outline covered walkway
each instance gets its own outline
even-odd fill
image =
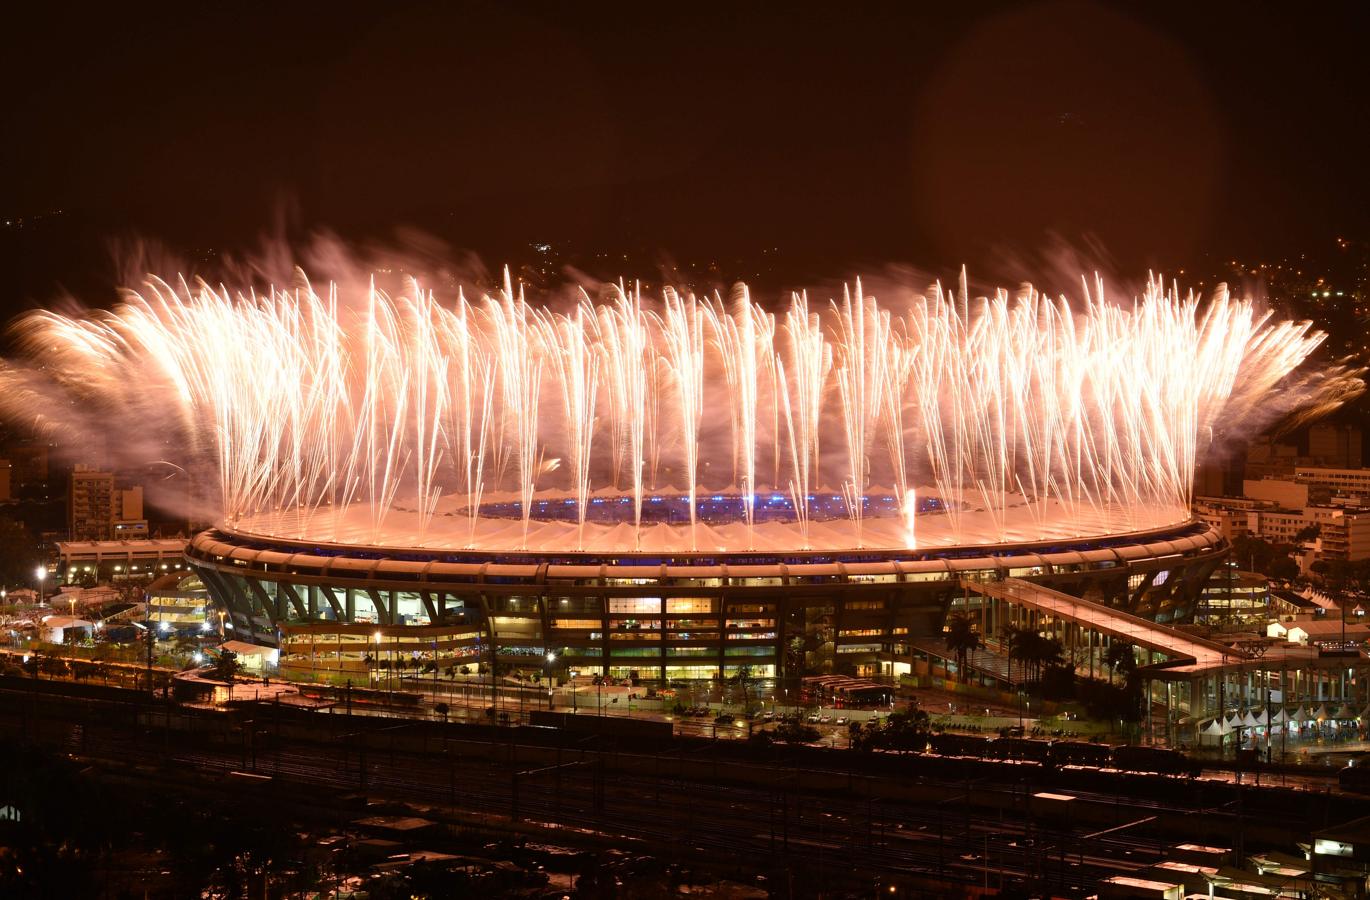
[[[1200,670],[1225,666],[1246,659],[1248,654],[1243,651],[1114,609],[1016,578],[990,582],[966,581],[962,584],[967,590],[1072,623],[1115,641],[1125,641],[1162,658],[1149,661],[1155,668]]]
[[[992,639],[1008,623],[1057,637],[1078,674],[1092,676],[1107,672],[1108,645],[1122,643],[1132,647],[1145,691],[1161,720],[1147,723],[1159,739],[1162,720],[1167,742],[1237,743],[1253,735],[1269,745],[1273,735],[1283,738],[1295,719],[1310,718],[1301,709],[1360,710],[1370,706],[1370,664],[1361,650],[1329,651],[1261,639],[1231,646],[1021,579],[1007,578],[994,581],[963,580],[968,613],[980,615],[981,633]],[[1240,722],[1229,731],[1223,724],[1209,728],[1214,723]]]

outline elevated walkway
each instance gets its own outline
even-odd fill
[[[1036,583],[1016,578],[1008,578],[996,581],[963,580],[962,585],[968,591],[1072,622],[1118,641],[1125,641],[1163,657],[1163,661],[1146,666],[1148,676],[1160,680],[1183,680],[1213,669],[1218,669],[1246,659],[1247,654],[1234,648],[1212,641],[1111,608],[1050,589]]]
[[[1012,665],[1007,657],[982,647],[966,653],[966,667],[983,675],[987,675],[1009,687],[1015,687],[1023,683],[1026,679],[1021,667]],[[910,644],[917,649],[949,661],[956,661],[957,653],[948,647],[945,637],[917,637],[910,640]]]

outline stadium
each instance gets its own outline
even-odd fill
[[[1164,622],[1191,617],[1197,594],[1227,549],[1224,540],[1201,523],[1181,522],[1168,527],[1082,538],[905,550],[572,553],[419,549],[312,542],[223,527],[194,537],[186,554],[242,638],[279,647],[282,672],[308,678],[367,677],[371,657],[479,669],[562,671],[653,681],[731,677],[745,664],[756,677],[786,677],[815,672],[887,677],[912,671],[918,639],[938,635],[951,605],[969,602],[962,583],[1017,577]],[[980,619],[984,634],[996,634],[995,622]]]

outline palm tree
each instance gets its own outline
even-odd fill
[[[974,628],[970,619],[964,612],[957,612],[950,616],[946,621],[945,639],[948,650],[955,653],[962,682],[966,680],[966,665],[968,654],[981,646],[980,635]]]
[[[1034,680],[1040,680],[1042,671],[1046,667],[1062,664],[1064,657],[1063,647],[1056,637],[1048,637],[1036,632],[1027,632],[1023,638],[1022,656],[1031,666]]]
[[[1010,623],[1001,628],[1001,643],[1009,660],[1009,679],[1012,680],[1012,665],[1015,659],[1019,661],[1021,677],[1025,665],[1027,645],[1031,632]]]
[[[1059,666],[1064,664],[1065,660],[1064,648],[1058,636],[1042,637],[1040,646],[1038,663],[1042,667]]]

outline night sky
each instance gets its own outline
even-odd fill
[[[8,273],[0,302],[8,310],[40,300],[57,285],[83,285],[110,239],[149,235],[188,253],[249,248],[263,232],[282,227],[292,236],[325,227],[354,240],[384,240],[414,227],[497,264],[537,242],[631,256],[626,275],[667,253],[678,259],[712,258],[745,271],[764,253],[779,253],[789,278],[836,277],[895,260],[943,270],[965,263],[994,274],[1060,240],[1106,253],[1124,271],[1187,266],[1213,254],[1282,254],[1370,233],[1365,11],[1349,5],[1259,8],[1246,3],[1119,7],[1086,2],[1047,2],[1006,7],[944,4],[588,4],[400,5],[354,13],[334,4],[187,4],[143,14],[136,3],[7,12],[0,53],[5,130],[0,146],[0,259]]]

